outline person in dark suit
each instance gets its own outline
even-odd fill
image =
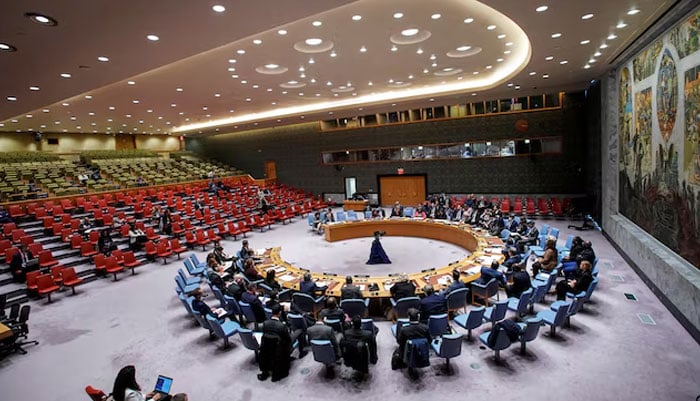
[[[360,288],[356,285],[353,284],[353,280],[352,276],[348,275],[345,280],[346,282],[341,291],[341,300],[348,299],[363,299],[362,294]]]
[[[508,284],[505,289],[508,297],[519,297],[524,291],[528,290],[531,286],[531,282],[529,274],[525,271],[523,271],[520,264],[513,264],[512,267],[513,273],[512,278],[513,284]]]
[[[246,287],[244,279],[241,274],[237,274],[233,276],[233,281],[226,287],[226,291],[227,295],[232,296],[237,301],[241,301],[243,293],[246,291]]]
[[[452,274],[452,283],[447,287],[441,291],[442,296],[446,296],[453,291],[462,288],[466,288],[465,283],[461,279],[461,272],[457,269],[453,269]]]
[[[345,331],[343,340],[348,344],[355,344],[360,341],[364,342],[367,346],[369,351],[369,363],[376,364],[378,360],[377,351],[377,347],[375,335],[372,331],[361,329],[361,316],[354,316],[352,320],[352,324],[350,328]],[[341,346],[344,352],[343,356],[347,364],[354,367],[351,360],[357,356],[354,349],[345,348]],[[351,356],[347,354],[353,354]]]
[[[34,258],[30,251],[29,252],[26,245],[22,245],[19,249],[13,256],[10,263],[10,269],[13,277],[16,281],[23,282],[26,280],[26,274],[28,270],[27,264],[30,260]]]
[[[503,265],[510,270],[512,270],[513,266],[513,265],[522,263],[522,257],[517,253],[517,249],[513,247],[509,247],[507,253],[507,258],[504,262]]]
[[[578,269],[574,274],[575,278],[568,280],[559,281],[556,286],[557,300],[566,300],[566,293],[569,292],[577,294],[583,291],[587,291],[593,279],[592,272],[592,264],[586,260],[580,262],[581,263]]]
[[[327,340],[331,342],[335,351],[336,359],[340,359],[342,354],[340,349],[339,342],[343,335],[334,331],[332,327],[327,325],[323,323],[323,321],[319,320],[312,326],[307,328],[307,336],[309,343],[313,340]]]
[[[521,236],[517,243],[518,248],[520,253],[523,253],[526,245],[534,245],[538,243],[539,237],[539,232],[535,225],[535,222],[531,220],[527,224],[528,228],[524,236]]]
[[[402,273],[398,278],[398,279],[391,288],[390,291],[392,297],[395,301],[403,298],[416,296],[415,295],[416,286],[410,281],[406,273]]]
[[[396,201],[391,211],[390,216],[391,217],[403,217],[403,206],[397,201]]]
[[[249,244],[247,240],[243,240],[242,242],[242,246],[240,251],[240,258],[245,261],[246,259],[253,258],[254,254],[254,252],[249,246]]]
[[[288,376],[291,362],[292,340],[287,326],[280,320],[281,308],[276,307],[272,309],[272,314],[271,318],[263,323],[263,335],[260,348],[259,359],[259,366],[260,372],[257,376],[259,380],[263,381],[272,376],[272,381],[278,381]]]
[[[500,286],[505,286],[506,282],[506,279],[503,273],[498,270],[499,266],[498,262],[493,261],[490,267],[482,266],[481,273],[480,281],[483,285],[487,283],[494,278],[498,281]]]
[[[257,291],[257,285],[254,283],[249,283],[247,289],[247,291],[242,294],[241,301],[249,304],[254,315],[256,323],[261,323],[265,321],[267,317],[262,303],[258,296]]]
[[[423,289],[425,296],[420,302],[420,322],[427,323],[429,316],[447,313],[446,299],[441,295],[436,293],[432,285],[428,284]]]
[[[430,333],[427,325],[419,321],[419,312],[416,308],[411,308],[406,312],[408,313],[409,323],[398,328],[397,339],[399,346],[398,350],[399,356],[403,357],[405,346],[408,340],[419,338],[424,338],[430,342],[431,340]]]
[[[300,284],[300,292],[305,293],[314,297],[321,295],[327,290],[327,286],[317,286],[316,282],[312,281],[312,277],[310,273],[305,273],[302,281]]]

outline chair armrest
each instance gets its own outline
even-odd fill
[[[390,301],[392,305],[392,307],[395,307],[397,303],[396,302],[393,298],[390,298]]]
[[[363,301],[366,307],[368,307],[370,300],[369,298],[365,298]]]
[[[321,302],[325,301],[326,297],[323,295],[320,296],[314,299],[314,303],[316,304],[320,304]]]
[[[471,286],[474,287],[482,289],[486,289],[488,284],[489,283],[484,284],[477,282],[471,282]]]

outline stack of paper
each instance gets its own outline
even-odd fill
[[[278,279],[284,282],[289,282],[294,280],[295,278],[295,276],[290,274],[286,274],[282,276]]]

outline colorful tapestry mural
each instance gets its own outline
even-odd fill
[[[641,52],[620,69],[618,77],[618,130],[620,146],[619,171],[620,184],[619,209],[622,214],[694,265],[700,267],[700,17],[699,9]]]

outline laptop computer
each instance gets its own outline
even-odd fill
[[[163,375],[159,375],[157,379],[156,384],[154,390],[155,393],[159,393],[163,395],[168,395],[170,392],[173,380],[172,378]]]

